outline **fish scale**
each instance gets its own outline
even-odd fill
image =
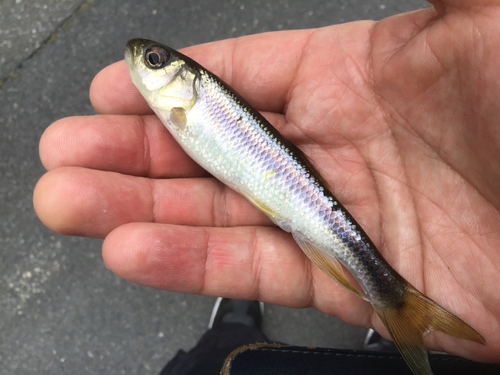
[[[328,188],[323,179],[299,150],[278,133],[267,120],[219,78],[188,57],[164,45],[143,39],[134,39],[128,42],[125,56],[132,80],[145,99],[186,153],[215,177],[244,196],[281,228],[291,234],[304,253],[330,278],[370,303],[391,335],[408,365],[416,375],[432,375],[422,337],[429,331],[438,330],[454,336],[484,344],[484,338],[467,324],[418,291],[389,265],[363,230]],[[341,264],[353,275],[363,290],[364,295],[347,279]]]
[[[271,219],[279,226],[289,232],[299,233],[328,255],[337,259],[351,271],[371,301],[382,300],[386,293],[386,283],[380,279],[392,277],[387,273],[381,272],[375,281],[370,263],[377,258],[362,239],[369,238],[364,232],[354,229],[352,224],[354,220],[347,212],[340,209],[334,209],[336,198],[321,184],[312,171],[286,148],[282,139],[270,132],[268,125],[247,111],[242,109],[241,100],[205,70],[199,69],[200,88],[196,104],[190,109],[189,114],[192,119],[191,130],[177,131],[180,143],[194,160],[223,182],[247,197],[253,202],[258,202],[273,212]],[[281,168],[288,177],[282,177],[277,173]],[[378,265],[386,261],[379,255]],[[210,129],[206,127],[206,122],[214,124]],[[196,142],[193,153],[190,142]]]

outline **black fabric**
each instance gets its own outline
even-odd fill
[[[225,359],[232,351],[244,345],[251,343],[259,343],[270,342],[267,338],[258,328],[239,323],[219,323],[204,334],[196,346],[188,352],[181,350],[175,356],[165,367],[159,375],[219,375]]]
[[[294,347],[262,347],[244,349],[233,357],[229,369],[229,375],[349,375],[412,375],[411,371],[399,354],[333,349]],[[429,359],[435,375],[473,375],[477,374],[484,375],[500,375],[500,365],[485,364],[470,361],[460,358],[446,355],[430,354]]]

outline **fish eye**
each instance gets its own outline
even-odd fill
[[[151,46],[146,49],[144,57],[145,62],[148,67],[152,69],[159,69],[165,66],[169,59],[169,54],[165,49],[158,46]]]

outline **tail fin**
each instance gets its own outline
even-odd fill
[[[406,292],[403,303],[397,308],[393,309],[378,309],[374,306],[375,310],[388,330],[403,357],[415,375],[432,375],[432,373],[423,341],[423,337],[427,332],[434,331],[441,331],[452,336],[463,339],[471,340],[484,345],[486,340],[471,327],[460,319],[440,306],[430,299],[425,296],[408,283],[406,287]]]

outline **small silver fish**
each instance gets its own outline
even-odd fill
[[[188,155],[219,180],[244,196],[281,228],[291,234],[304,253],[329,277],[360,297],[370,302],[386,327],[413,373],[417,375],[432,375],[423,340],[423,335],[432,330],[439,330],[453,336],[485,344],[484,338],[467,324],[419,292],[389,265],[357,222],[334,196],[323,179],[301,152],[272,127],[266,119],[219,78],[191,59],[164,45],[144,39],[132,39],[127,44],[125,57],[132,80],[147,102]],[[364,294],[351,284],[344,273],[341,264],[349,270],[363,289]]]

